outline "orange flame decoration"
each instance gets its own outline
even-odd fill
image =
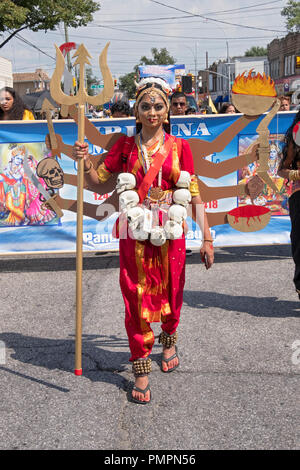
[[[275,88],[275,83],[269,76],[267,77],[264,72],[262,76],[260,73],[252,76],[253,70],[252,68],[247,75],[249,76],[245,76],[246,71],[237,76],[232,87],[232,92],[236,94],[253,95],[274,97],[278,95],[277,94]]]

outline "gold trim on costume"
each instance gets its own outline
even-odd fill
[[[100,164],[96,171],[97,171],[98,178],[100,183],[104,183],[111,177],[111,173],[106,169],[104,162]]]
[[[192,197],[199,196],[200,194],[197,180],[197,176],[196,175],[192,175],[191,178],[190,188],[190,192]]]

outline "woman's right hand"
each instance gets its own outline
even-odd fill
[[[78,141],[76,141],[73,147],[72,151],[72,155],[75,160],[79,160],[83,158],[87,164],[89,160],[89,156],[88,152],[89,146],[87,142],[81,143]]]

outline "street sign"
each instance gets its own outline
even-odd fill
[[[104,84],[100,84],[100,85],[93,84],[92,86],[91,84],[91,89],[95,89],[104,88]]]

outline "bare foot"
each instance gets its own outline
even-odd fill
[[[167,372],[169,369],[173,369],[174,368],[179,364],[179,360],[178,357],[175,357],[175,358],[168,362],[169,363],[165,362],[162,358],[162,367],[163,371]],[[176,353],[176,351],[175,346],[173,346],[169,348],[163,348],[163,358],[168,359]]]
[[[150,390],[147,391],[145,395],[144,394],[133,389],[132,392],[132,397],[140,401],[144,401],[149,402],[150,400]],[[135,386],[143,390],[146,388],[149,382],[148,380],[148,376],[144,376],[142,377],[136,377],[135,382]]]

